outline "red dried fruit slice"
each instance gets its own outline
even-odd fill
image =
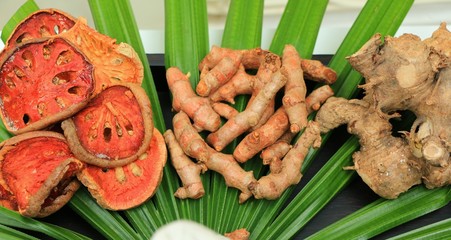
[[[94,94],[97,94],[109,86],[116,84],[131,82],[141,84],[144,76],[144,69],[141,61],[138,55],[132,47],[125,43],[116,43],[116,40],[106,35],[100,33],[88,26],[85,19],[80,17],[69,31],[65,32],[60,35],[71,42],[86,55],[89,60],[95,67],[95,73],[96,84]]]
[[[93,89],[94,82],[93,75],[93,67],[81,53],[68,42],[61,38],[52,38],[50,39],[38,39],[30,41],[2,53],[0,57],[0,100],[1,116],[7,129],[14,134],[35,130],[42,129],[73,114],[82,108],[88,102]]]
[[[77,175],[82,184],[86,186],[92,195],[102,207],[112,210],[126,210],[138,206],[154,195],[161,181],[163,173],[163,168],[166,162],[167,156],[167,150],[161,133],[156,129],[154,129],[153,136],[149,147],[145,153],[140,156],[137,160],[125,166],[121,167],[107,169],[91,165],[89,165]]]
[[[6,46],[19,44],[28,40],[38,38],[51,36],[59,34],[68,30],[75,24],[75,19],[70,15],[59,10],[53,9],[42,9],[44,10],[39,10],[31,14],[25,19],[18,24],[11,35],[6,42]]]
[[[74,116],[62,122],[62,128],[72,151],[77,158],[88,163],[101,167],[116,167],[123,166],[135,160],[146,151],[150,143],[153,131],[153,123],[150,102],[145,92],[139,85],[133,84],[126,84],[111,86],[103,91],[90,101],[86,107]]]
[[[63,135],[58,133],[46,131],[34,131],[36,132],[25,133],[11,138],[5,141],[0,144],[0,177],[6,185],[9,192],[13,194],[14,198],[10,198],[16,201],[17,209],[12,209],[18,211],[21,215],[32,217],[45,217],[56,211],[69,201],[80,185],[75,176],[84,166],[84,163],[76,159],[71,152]]]
[[[8,186],[3,178],[1,171],[0,172],[0,206],[16,211],[18,211],[17,201],[14,195],[11,191],[11,190]],[[1,167],[1,163],[0,161],[0,165]]]

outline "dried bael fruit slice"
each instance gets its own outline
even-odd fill
[[[83,168],[85,164],[75,158],[71,152],[63,135],[58,133],[47,131],[36,131],[15,136],[5,141],[0,144],[0,182],[4,182],[9,189],[6,190],[14,196],[10,198],[10,206],[16,204],[18,209],[14,209],[24,216],[35,217],[44,217],[49,215],[56,211],[69,201],[80,185],[75,175]],[[9,207],[6,203],[5,207]]]
[[[13,210],[18,211],[17,201],[16,198],[7,184],[4,178],[3,179],[3,175],[0,170],[0,206]],[[1,163],[0,161],[0,165],[1,167]]]
[[[35,12],[31,14],[25,19],[21,21],[13,31],[13,32],[6,42],[5,46],[15,45],[26,41],[32,39],[51,36],[59,34],[68,30],[75,24],[75,19],[68,14],[59,10],[53,9],[43,9]]]
[[[71,149],[75,156],[82,161],[101,167],[117,167],[125,165],[135,160],[146,151],[150,143],[153,131],[153,123],[150,102],[145,92],[141,86],[130,83],[128,84],[111,86],[103,91],[90,101],[85,108],[72,117],[63,121],[61,126]]]
[[[77,175],[82,184],[86,186],[92,195],[102,207],[112,210],[123,210],[132,208],[141,204],[154,195],[161,181],[163,173],[163,168],[166,162],[167,156],[167,151],[164,140],[160,132],[154,128],[152,140],[149,147],[145,153],[141,155],[138,159],[127,165],[122,167],[110,168],[110,169],[89,165]]]
[[[144,69],[141,61],[138,55],[132,47],[125,43],[116,43],[116,40],[106,35],[100,33],[88,26],[85,19],[80,17],[69,31],[60,34],[60,36],[66,38],[85,54],[89,60],[95,67],[95,73],[96,84],[94,94],[98,94],[107,87],[117,83],[131,82],[141,84],[144,76]]]
[[[16,48],[11,48],[0,55],[0,106],[2,119],[8,131],[15,134],[42,129],[56,122],[66,118],[78,111],[87,104],[92,93],[94,83],[93,74],[93,68],[82,53],[65,40],[61,38],[43,38],[30,41],[20,45]]]

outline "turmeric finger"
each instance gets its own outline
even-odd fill
[[[233,187],[238,189],[242,192],[239,196],[239,202],[242,203],[251,197],[253,195],[248,188],[249,185],[256,181],[253,175],[252,171],[247,172],[241,168],[232,155],[218,152],[211,148],[203,139],[191,124],[188,116],[182,111],[174,115],[173,122],[174,134],[185,154],[203,163],[209,169],[219,173],[223,176],[227,186]]]
[[[239,56],[235,54],[231,54],[231,55],[224,57],[215,67],[210,70],[207,68],[202,69],[203,73],[201,75],[200,80],[197,86],[196,85],[196,90],[197,94],[204,97],[208,96],[218,88],[225,83],[231,79],[237,71],[240,64],[240,60]]]
[[[258,47],[253,49],[241,50],[236,50],[228,48],[224,48],[214,45],[210,51],[202,61],[199,65],[199,70],[206,68],[211,69],[218,64],[224,57],[229,56],[234,53],[241,57],[241,62],[246,69],[258,69],[263,61],[268,57],[271,52]],[[331,84],[335,82],[337,78],[336,72],[332,69],[322,64],[322,62],[317,60],[305,59],[301,59],[300,65],[303,71],[304,77],[307,79],[327,84]]]
[[[168,130],[164,133],[164,137],[169,150],[171,158],[171,162],[175,169],[182,182],[183,186],[178,189],[177,190],[174,195],[175,196],[182,199],[188,198],[197,199],[203,196],[205,192],[200,176],[200,174],[208,170],[201,164],[197,164],[192,161],[184,153],[176,139],[172,130]]]
[[[225,233],[224,236],[231,240],[248,240],[250,236],[250,234],[245,228],[241,228],[234,231],[233,232]]]
[[[244,66],[240,65],[237,71],[233,77],[229,81],[225,83],[209,96],[213,102],[226,101],[234,105],[234,99],[237,95],[248,94],[252,94],[254,90],[255,83],[258,79],[256,77],[246,73]]]
[[[262,150],[260,157],[261,158],[264,165],[271,165],[272,162],[282,159],[291,148],[291,142],[294,137],[297,134],[290,131],[288,129],[277,141],[269,146]]]
[[[321,140],[319,125],[318,122],[310,121],[305,130],[296,143],[285,156],[281,162],[280,171],[276,173],[273,172],[261,178],[255,183],[251,184],[249,187],[255,198],[260,199],[264,198],[270,200],[278,198],[290,185],[298,184],[302,176],[301,169],[303,162],[311,147],[319,147]]]
[[[239,111],[233,107],[227,104],[219,102],[214,102],[216,103],[212,103],[212,107],[220,116],[225,118],[226,119],[230,119],[232,118],[239,113]]]
[[[334,93],[332,89],[329,85],[324,85],[312,91],[306,98],[306,104],[307,112],[310,114],[312,112],[319,110],[320,106],[330,97],[334,95]]]
[[[276,142],[263,149],[260,156],[264,165],[270,165],[271,172],[276,172],[281,160],[291,148],[291,141],[297,134],[290,131],[286,131]],[[333,91],[329,85],[324,85],[312,91],[306,98],[306,105],[308,114],[318,110],[323,103],[330,97],[334,95]]]
[[[246,109],[227,121],[224,125],[215,132],[208,135],[207,140],[217,151],[221,151],[234,139],[252,127],[258,124],[264,112],[277,93],[286,83],[286,78],[279,70],[273,74],[272,79],[257,95],[250,105]]]
[[[283,107],[280,107],[268,120],[265,124],[250,133],[244,137],[242,141],[237,145],[233,153],[233,155],[237,161],[242,163],[245,162],[254,156],[266,147],[272,144],[279,139],[282,134],[288,130],[289,124],[288,117]]]
[[[221,126],[220,117],[212,108],[208,99],[197,96],[191,87],[189,80],[189,76],[184,74],[177,67],[172,67],[167,70],[166,75],[169,88],[173,96],[173,101],[172,106],[175,111],[183,111],[193,120],[195,128],[199,131],[204,130],[215,131]]]
[[[285,93],[282,99],[283,106],[284,106],[287,114],[290,121],[290,130],[295,133],[299,132],[302,129],[307,125],[307,117],[308,115],[305,101],[306,91],[307,91],[303,76],[303,72],[300,66],[301,64],[301,59],[299,55],[294,46],[290,45],[286,45],[283,51],[282,64],[283,68],[286,72],[287,78],[287,82],[285,86]]]
[[[337,75],[335,71],[330,68],[329,68],[322,64],[323,63],[317,60],[303,59],[301,61],[301,69],[302,67],[304,73],[304,77],[310,80],[316,81],[322,83],[328,84],[332,84],[336,81],[337,77]]]
[[[266,55],[269,51],[259,48],[259,47],[251,49],[238,50],[227,48],[223,48],[216,45],[213,45],[209,53],[202,60],[199,65],[199,71],[206,67],[210,69],[219,64],[220,61],[225,57],[234,54],[240,58],[242,63],[246,69],[258,69]]]

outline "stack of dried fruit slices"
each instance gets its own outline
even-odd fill
[[[0,55],[0,78],[1,116],[6,129],[15,136],[0,144],[0,189],[2,197],[0,204],[29,217],[45,217],[56,211],[69,201],[82,182],[101,206],[113,210],[129,209],[142,203],[153,195],[162,177],[162,170],[167,158],[165,143],[161,133],[154,128],[150,101],[140,84],[143,78],[143,66],[132,47],[124,43],[116,44],[115,40],[99,33],[88,26],[83,18],[75,19],[66,13],[51,8],[34,12],[17,26]]]

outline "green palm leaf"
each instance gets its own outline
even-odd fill
[[[113,212],[101,209],[85,189],[80,190],[69,203],[70,207],[108,239],[148,239],[160,226],[178,219],[192,219],[222,233],[245,227],[251,232],[251,239],[288,239],[294,236],[339,192],[353,179],[354,173],[340,170],[342,166],[351,165],[351,155],[358,147],[358,140],[352,136],[331,158],[306,186],[287,204],[288,199],[295,187],[289,189],[276,201],[250,200],[242,205],[237,204],[238,190],[227,188],[221,175],[214,173],[205,173],[202,178],[207,195],[199,200],[178,200],[172,196],[179,184],[178,177],[169,163],[165,168],[163,180],[156,195],[144,204],[136,208],[122,212]],[[310,237],[321,239],[340,236],[371,237],[443,206],[450,201],[449,187],[429,191],[421,187],[417,187],[395,201],[378,200]],[[185,73],[190,73],[192,86],[196,85],[199,79],[198,62],[208,53],[209,45],[206,0],[183,1],[165,0],[165,67],[177,66]],[[338,81],[332,86],[337,96],[349,98],[356,95],[358,85],[363,78],[353,70],[344,58],[353,53],[377,31],[385,35],[393,35],[401,24],[413,1],[369,0],[328,65],[339,73]],[[328,0],[289,0],[270,46],[271,51],[280,54],[285,44],[293,44],[304,58],[311,58],[320,26]],[[144,66],[149,66],[129,0],[112,1],[88,0],[97,30],[133,46],[138,53]],[[221,46],[236,49],[247,49],[257,47],[261,45],[264,0],[253,1],[231,0]],[[0,207],[0,238],[11,239],[34,239],[16,230],[21,228],[40,232],[57,239],[85,239],[85,237],[66,229],[19,215]],[[166,129],[155,83],[164,84],[165,79],[153,79],[149,68],[145,68],[145,77],[143,85],[151,101],[154,114],[155,125],[161,132]],[[19,21],[38,8],[34,1],[28,0],[2,31],[2,40],[6,39]],[[446,228],[450,220],[399,236],[407,238],[416,234],[427,236],[438,236],[437,232],[450,233]],[[267,170],[256,159],[243,165],[246,170],[253,170],[256,176],[264,175]],[[310,152],[305,162],[304,173],[321,149]],[[238,110],[243,110],[247,101],[247,97],[241,97],[235,106]],[[0,138],[5,139],[12,136],[1,126]],[[324,137],[324,142],[329,138],[329,134]],[[367,226],[376,226],[371,229]]]
[[[37,240],[38,238],[33,237],[24,233],[4,225],[0,225],[0,239],[9,240]]]
[[[400,235],[390,238],[390,240],[396,240],[400,239],[409,240],[415,240],[413,239],[420,240],[432,240],[447,239],[451,238],[451,218],[446,219],[423,227],[410,231]]]
[[[193,89],[199,80],[199,72],[197,64],[206,54],[209,50],[208,39],[208,30],[206,10],[206,0],[183,1],[171,0],[165,0],[165,58],[166,68],[177,66],[182,72],[190,74],[191,85]],[[172,201],[176,201],[180,207],[179,211],[180,215],[179,218],[190,219],[201,223],[206,224],[210,213],[208,203],[204,198],[197,200],[185,200],[181,201],[171,196]],[[207,172],[202,178],[206,194],[210,194],[209,181],[210,173]],[[170,181],[179,188],[178,176],[173,174]],[[165,190],[172,196],[175,190]]]
[[[7,234],[6,229],[10,233],[12,233],[11,229],[5,226],[13,227],[19,229],[25,229],[42,233],[56,239],[74,239],[72,240],[78,239],[83,240],[88,238],[82,235],[67,229],[51,224],[43,222],[30,218],[22,216],[18,213],[2,207],[0,207],[0,226],[5,229],[5,235]],[[29,238],[28,237],[24,235],[25,238]],[[18,236],[17,231],[15,234]]]

